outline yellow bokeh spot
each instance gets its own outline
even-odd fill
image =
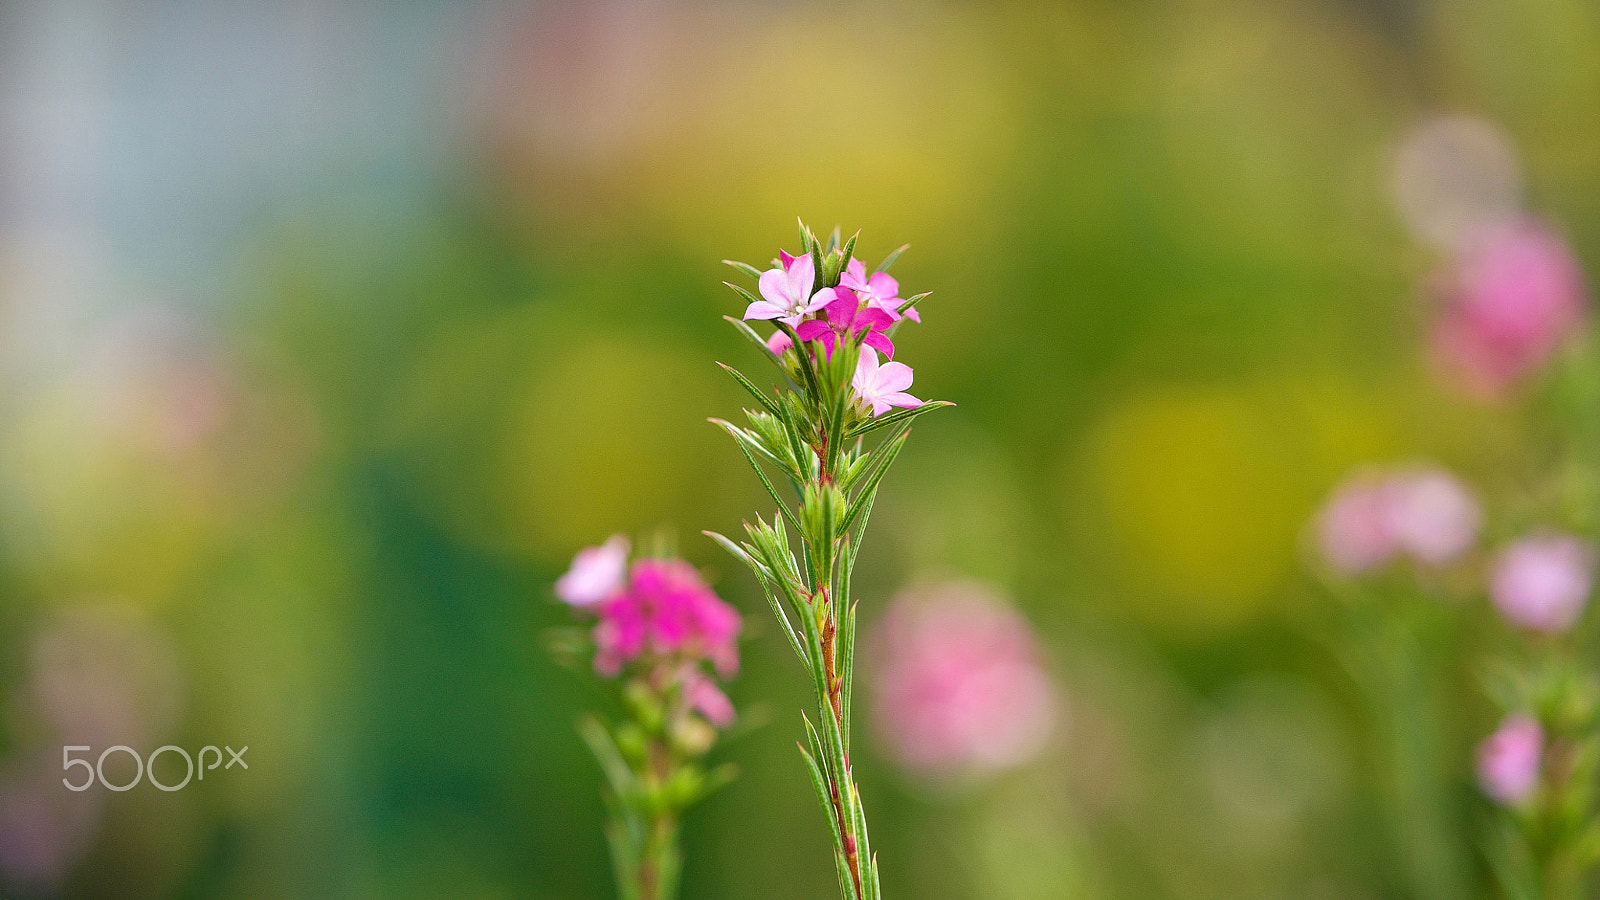
[[[1221,391],[1198,390],[1139,399],[1112,412],[1091,440],[1091,483],[1096,485],[1118,565],[1135,587],[1128,595],[1143,612],[1181,624],[1222,624],[1253,612],[1292,563],[1295,536],[1304,507],[1288,442],[1264,411],[1241,396]]]

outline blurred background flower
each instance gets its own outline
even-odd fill
[[[861,229],[867,259],[912,243],[895,276],[928,290],[926,326],[896,336],[917,362],[916,392],[960,404],[918,432],[883,488],[857,582],[868,627],[912,579],[980,578],[1010,604],[982,622],[1025,621],[1055,683],[1070,686],[1070,728],[1029,715],[955,817],[938,779],[900,778],[894,743],[862,740],[856,765],[892,897],[1382,897],[1412,892],[1377,819],[1389,742],[1366,725],[1298,556],[1302,531],[1343,479],[1367,460],[1437,459],[1487,509],[1523,509],[1515,523],[1474,523],[1492,548],[1539,520],[1542,498],[1499,479],[1551,450],[1516,402],[1474,403],[1481,384],[1538,403],[1535,376],[1580,347],[1600,236],[1600,13],[1586,0],[1415,2],[860,4],[535,0],[385,5],[20,0],[0,6],[0,802],[0,888],[11,897],[609,897],[592,763],[570,725],[603,698],[550,663],[538,636],[568,612],[543,600],[575,551],[599,536],[667,524],[752,627],[769,617],[758,589],[697,533],[731,530],[764,496],[705,417],[735,410],[741,395],[711,364],[754,353],[719,318],[742,312],[720,282],[724,256],[758,261],[792,239],[794,218]],[[684,896],[827,897],[833,875],[788,728],[771,727],[727,744],[744,777],[690,815]],[[253,767],[179,790],[52,796],[63,728],[137,747],[249,744]],[[740,695],[796,709],[807,686],[770,628],[741,644]],[[1440,808],[1459,811],[1476,791],[1464,749]],[[1471,708],[1449,725],[1476,740],[1493,716]],[[1448,673],[1453,694],[1473,695],[1467,662]],[[1444,383],[1424,378],[1433,339]]]

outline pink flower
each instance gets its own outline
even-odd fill
[[[793,257],[784,252],[781,266],[762,272],[759,281],[759,292],[764,299],[751,303],[744,314],[743,319],[781,319],[791,325],[797,325],[802,317],[824,307],[836,298],[833,288],[824,288],[813,293],[815,273],[810,254]]]
[[[879,272],[867,277],[863,263],[858,259],[852,259],[841,277],[840,286],[856,293],[868,307],[879,309],[890,316],[891,320],[898,320],[901,316],[899,309],[905,301],[898,296],[899,286],[897,280],[885,273]],[[920,324],[920,313],[914,307],[906,311],[905,316]]]
[[[780,357],[787,351],[793,347],[793,343],[786,333],[780,330],[773,333],[766,342],[767,348],[775,355]]]
[[[863,348],[852,383],[857,399],[862,405],[871,407],[874,415],[881,415],[893,407],[915,408],[924,402],[904,392],[913,382],[913,370],[902,363],[892,362],[880,365],[877,352],[870,348]]]
[[[621,588],[626,571],[629,543],[625,537],[616,534],[602,545],[583,549],[576,555],[570,568],[554,585],[554,591],[559,598],[575,607],[591,607],[612,596]]]
[[[802,322],[795,333],[803,341],[822,340],[826,355],[830,357],[839,338],[867,331],[862,341],[863,345],[875,348],[892,360],[895,346],[882,331],[892,325],[894,320],[884,310],[862,304],[853,290],[843,289],[836,292],[837,299],[825,306],[826,319],[812,319]]]
[[[1504,720],[1496,731],[1480,744],[1477,751],[1477,769],[1481,786],[1487,795],[1504,804],[1518,804],[1527,799],[1537,786],[1544,743],[1544,733],[1538,722],[1526,714],[1513,714]]]
[[[739,664],[736,639],[741,627],[740,615],[707,587],[692,566],[680,560],[642,559],[634,564],[627,588],[602,603],[597,610],[600,620],[593,631],[597,650],[594,666],[603,674],[616,674],[624,664],[646,653],[709,659],[724,677],[736,671]]]
[[[1444,308],[1431,337],[1434,356],[1469,392],[1486,397],[1502,396],[1517,379],[1542,365],[1583,320],[1586,296],[1580,269],[1564,241],[1531,221],[1482,227],[1466,241],[1451,270],[1442,276]]]
[[[714,681],[700,672],[698,668],[691,668],[683,675],[684,695],[690,707],[699,712],[712,724],[719,728],[725,728],[733,723],[736,717],[735,708],[730,700]]]
[[[1403,553],[1426,565],[1444,565],[1466,551],[1476,539],[1483,515],[1475,499],[1453,475],[1434,467],[1420,467],[1388,474],[1367,472],[1353,477],[1337,490],[1324,509],[1319,524],[1319,540],[1324,558],[1334,570],[1346,575],[1360,574]]]
[[[980,774],[1009,768],[1027,762],[1042,749],[1054,725],[1058,706],[1053,685],[1040,663],[1032,633],[1024,619],[979,584],[957,583],[940,586],[924,597],[898,597],[870,636],[869,651],[875,673],[874,722],[889,751],[908,768],[931,775]]]
[[[1453,559],[1470,547],[1475,540],[1482,521],[1481,511],[1475,499],[1456,478],[1446,471],[1435,468],[1423,468],[1400,473],[1389,482],[1388,519],[1397,546],[1421,562],[1432,565],[1441,565]]]
[[[1345,575],[1358,574],[1384,562],[1396,551],[1390,524],[1384,481],[1369,475],[1360,475],[1341,485],[1324,508],[1319,525],[1319,537],[1322,554],[1330,567]]]
[[[1509,621],[1522,627],[1545,632],[1561,632],[1572,626],[1580,616],[1590,591],[1595,563],[1594,553],[1584,542],[1567,535],[1546,534],[1520,539],[1501,552],[1492,568],[1490,593],[1494,604]]]

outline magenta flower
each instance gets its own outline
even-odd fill
[[[1540,367],[1582,323],[1587,299],[1579,267],[1565,242],[1536,223],[1525,221],[1480,228],[1464,245],[1451,269],[1441,278],[1444,308],[1431,338],[1435,358],[1471,393],[1490,398],[1502,395],[1522,376]]]
[[[1591,588],[1596,558],[1590,547],[1575,537],[1557,534],[1543,534],[1518,540],[1499,554],[1492,569],[1490,591],[1493,602],[1503,615],[1514,624],[1534,630],[1554,633],[1569,629],[1581,615]]]
[[[901,318],[900,308],[905,302],[899,295],[898,281],[886,273],[880,272],[867,276],[862,261],[853,258],[840,278],[840,286],[856,293],[867,306],[885,312],[893,321]],[[914,306],[905,312],[905,316],[920,324],[920,314]]]
[[[876,351],[870,348],[863,348],[852,383],[858,402],[871,408],[873,415],[881,415],[893,407],[915,408],[922,405],[923,401],[903,391],[913,384],[913,370],[902,363],[892,362],[880,365]]]
[[[1477,751],[1477,769],[1481,786],[1486,794],[1497,801],[1510,805],[1518,804],[1530,797],[1538,783],[1545,734],[1538,722],[1526,714],[1514,714],[1503,720],[1498,729],[1480,744]]]
[[[759,281],[759,291],[763,299],[753,302],[748,306],[743,318],[764,320],[781,319],[792,326],[798,324],[801,318],[833,302],[837,295],[831,287],[813,292],[815,273],[813,262],[809,254],[793,257],[785,252],[782,256],[782,266],[762,272]]]
[[[593,631],[597,650],[594,667],[603,674],[616,674],[624,664],[645,654],[709,659],[724,678],[739,669],[736,639],[742,624],[738,613],[709,590],[693,567],[679,560],[643,559],[634,564],[627,587],[597,607],[600,620]]]
[[[1436,566],[1450,562],[1473,545],[1482,521],[1482,513],[1475,499],[1453,475],[1434,467],[1420,467],[1387,474],[1370,472],[1359,474],[1340,486],[1325,507],[1319,523],[1319,538],[1323,557],[1334,570],[1346,575],[1355,575],[1379,565],[1402,553],[1424,564]]]
[[[941,586],[926,595],[898,597],[871,634],[869,649],[876,674],[873,713],[878,732],[892,754],[908,768],[929,775],[983,774],[1014,767],[1030,760],[1044,747],[1058,715],[1055,689],[1040,661],[1032,632],[1024,619],[980,584],[956,583]]]
[[[838,340],[844,336],[867,332],[862,339],[863,345],[877,349],[892,360],[895,346],[884,332],[895,320],[881,309],[861,303],[854,291],[843,289],[836,292],[837,298],[825,307],[826,319],[812,319],[802,322],[795,332],[802,341],[821,340],[826,354],[830,358]]]
[[[570,568],[554,585],[554,591],[559,598],[575,607],[591,607],[609,598],[622,587],[627,566],[629,541],[621,535],[614,535],[602,545],[583,549],[576,555]]]

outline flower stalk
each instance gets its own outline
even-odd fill
[[[869,278],[854,254],[856,237],[841,242],[837,229],[825,245],[801,222],[799,255],[782,254],[765,273],[738,262],[729,265],[758,279],[759,298],[740,286],[729,285],[749,302],[744,320],[775,320],[777,332],[765,339],[742,320],[728,319],[779,368],[783,383],[766,392],[734,368],[722,365],[759,406],[745,411],[747,426],[711,419],[730,434],[776,505],[773,517],[745,523],[746,541],[706,532],[752,569],[787,640],[812,679],[817,702],[817,721],[803,714],[807,740],[799,748],[833,836],[840,888],[846,900],[876,900],[881,896],[876,856],[871,846],[860,795],[852,774],[850,734],[856,619],[851,577],[879,484],[906,441],[914,418],[947,402],[924,402],[908,394],[913,371],[902,363],[879,361],[879,351],[893,358],[892,335],[904,318],[920,321],[912,307],[926,294],[902,300],[897,282],[886,271],[900,253],[896,251]],[[774,482],[773,473],[790,488],[787,498]]]

